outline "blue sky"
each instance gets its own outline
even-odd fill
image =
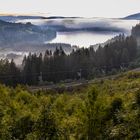
[[[70,16],[74,16],[93,17],[123,17],[128,15],[131,14],[140,12],[140,0],[0,0],[0,13],[2,14],[6,13],[15,14],[42,14],[42,13],[47,16],[53,15]]]

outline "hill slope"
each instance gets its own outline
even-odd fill
[[[123,19],[134,20],[140,20],[140,13],[136,13],[138,14],[133,14],[126,17]]]
[[[26,89],[19,86],[13,90],[14,89],[0,85],[0,125],[1,123],[0,132],[0,139],[4,140],[9,139],[20,139],[20,138],[28,140],[35,139],[33,140],[44,139],[63,139],[76,140],[93,138],[98,139],[106,139],[121,140],[128,139],[126,140],[139,139],[140,137],[140,120],[139,116],[140,112],[140,73],[128,73],[117,76],[113,79],[98,80],[88,88],[83,86],[77,89],[68,89],[68,91],[58,90],[51,90],[41,91],[30,93]]]
[[[23,24],[19,23],[11,23],[0,20],[0,44],[2,48],[2,46],[19,45],[20,48],[20,44],[37,43],[42,43],[46,41],[50,40],[56,37],[56,32],[50,29],[42,30],[41,28],[30,23]]]

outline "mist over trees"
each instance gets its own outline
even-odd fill
[[[137,43],[135,39],[131,36],[129,37],[125,37],[124,35],[120,35],[117,39],[117,40],[108,44],[103,47],[99,46],[97,50],[93,50],[95,49],[91,47],[89,48],[82,48],[75,50],[73,50],[70,54],[66,54],[64,50],[63,51],[62,46],[58,48],[53,52],[47,49],[44,56],[41,52],[38,56],[36,53],[32,54],[31,53],[27,56],[24,57],[22,64],[22,68],[18,68],[12,59],[11,63],[7,60],[1,60],[0,64],[1,66],[0,77],[0,81],[3,83],[10,85],[15,85],[19,83],[24,84],[33,85],[37,85],[40,81],[47,82],[59,82],[63,80],[67,80],[69,79],[73,80],[78,79],[92,79],[96,77],[105,75],[110,74],[129,67],[130,63],[134,61],[137,55]]]
[[[69,55],[67,52],[72,47],[68,44],[58,43],[52,45],[47,43],[48,49],[43,53],[38,54],[36,53],[29,53],[29,55],[24,57],[21,67],[16,66],[13,59],[10,63],[7,59],[0,61],[0,82],[9,85],[14,86],[18,84],[24,84],[33,85],[44,84],[48,82],[52,83],[56,83],[62,81],[69,81],[82,79],[89,80],[94,78],[116,73],[122,71],[139,66],[139,51],[138,42],[140,25],[139,24],[132,28],[132,35],[127,37],[122,34],[116,37],[105,45],[103,47],[99,45],[96,51],[93,47],[87,48],[74,48]],[[50,47],[57,48],[52,51]]]
[[[56,83],[61,81],[80,79],[94,79],[92,78],[103,76],[134,67],[136,67],[140,60],[139,49],[137,45],[137,39],[133,36],[126,37],[123,35],[119,35],[115,41],[109,43],[103,47],[99,46],[95,51],[93,47],[87,48],[82,48],[74,50],[69,54],[64,51],[63,46],[56,47],[55,51],[47,50],[44,55],[41,52],[38,56],[36,53],[29,53],[29,55],[24,57],[21,68],[14,63],[14,60],[0,60],[0,82],[9,86],[7,86],[0,84],[0,140],[135,140],[140,139],[140,79],[140,72],[131,72],[119,74],[112,79],[98,79],[95,84],[89,85],[83,84],[78,87],[71,87],[69,89],[61,87],[62,91],[55,89],[50,89],[34,91],[30,90],[27,85],[34,85],[43,84],[48,82],[52,82]],[[16,84],[24,84],[24,86],[18,85]]]
[[[0,20],[0,46],[3,47],[16,47],[18,46],[19,48],[24,45],[24,46],[28,45],[32,44],[31,45],[43,43],[46,41],[48,41],[54,39],[56,36],[56,31],[55,31],[51,29],[43,29],[39,27],[34,25],[29,22],[25,24],[19,23],[12,23]]]
[[[41,53],[38,57],[36,54],[31,54],[23,60],[23,68],[22,72],[26,75],[25,80],[30,84],[36,84],[32,82],[37,82],[37,77],[41,74],[43,81],[49,81],[58,82],[62,80],[71,79],[78,79],[78,73],[80,73],[81,77],[85,79],[91,79],[99,75],[106,74],[112,71],[112,69],[118,70],[122,68],[123,67],[128,67],[130,62],[134,60],[136,56],[137,50],[137,45],[136,41],[132,36],[128,37],[123,36],[125,35],[120,35],[118,40],[112,43],[108,44],[103,47],[99,46],[97,50],[96,51],[92,48],[82,48],[75,51],[73,51],[68,55],[67,56],[62,48],[62,47],[56,49],[53,54],[51,51],[46,51],[44,56],[43,57]]]

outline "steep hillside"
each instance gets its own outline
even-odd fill
[[[38,43],[43,43],[43,42],[51,40],[56,37],[56,32],[50,29],[42,30],[40,27],[33,25],[30,23],[23,24],[19,23],[11,23],[0,20],[0,46],[14,46],[19,45],[20,48],[20,44],[23,45],[21,44]]]

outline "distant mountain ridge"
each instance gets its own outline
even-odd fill
[[[140,13],[135,13],[137,14],[133,14],[126,17],[123,19],[134,20],[140,20]]]
[[[9,22],[16,22],[18,20],[22,20],[26,19],[24,20],[31,19],[29,20],[34,19],[65,19],[72,18],[70,19],[83,18],[81,17],[71,17],[57,16],[47,16],[49,17],[43,16],[34,16],[28,15],[30,16],[26,15],[27,16],[21,15],[17,15],[19,16],[13,15],[0,15],[0,20],[3,20]]]
[[[109,24],[108,22],[107,25],[103,24],[100,20],[96,22],[96,21],[91,18],[91,20],[87,19],[89,18],[79,17],[73,17],[55,16],[50,16],[46,17],[40,16],[20,16],[9,16],[3,15],[5,16],[0,16],[0,20],[1,19],[5,21],[15,23],[23,23],[30,22],[39,26],[43,29],[52,29],[58,32],[92,32],[90,33],[95,32],[101,33],[108,32],[123,33],[128,32],[124,29],[116,26],[111,26],[110,22]],[[93,24],[92,22],[93,20]]]
[[[0,15],[0,20],[3,20],[7,22],[16,22],[18,20],[31,19],[42,19],[46,17],[40,16],[29,16],[31,15],[27,16],[21,15],[21,16],[7,15]]]
[[[72,17],[64,16],[42,16],[28,15],[0,15],[0,20],[2,20],[12,22],[12,21],[15,22],[18,20],[31,19],[72,19],[81,18],[85,18],[83,17],[78,17],[70,16]],[[132,20],[133,19],[140,20],[140,13],[136,13],[136,14],[129,15],[125,17],[124,17],[120,19],[125,19]]]

